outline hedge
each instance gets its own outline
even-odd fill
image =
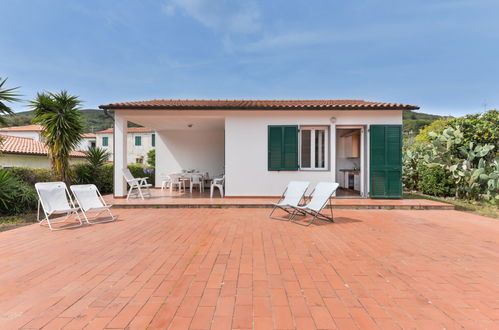
[[[5,180],[9,183],[8,187],[11,187],[9,192],[12,197],[6,198],[3,206],[0,206],[0,213],[5,214],[11,214],[24,213],[36,210],[36,193],[34,187],[35,182],[47,182],[56,180],[50,169],[36,168],[13,167],[0,170]],[[107,164],[97,169],[92,168],[91,164],[83,163],[71,166],[71,179],[74,184],[95,184],[102,194],[109,194],[113,192],[113,164]],[[149,183],[154,184],[155,181],[154,168],[135,164],[127,166],[135,177],[147,177]],[[7,186],[3,186],[3,192],[7,193]],[[0,193],[0,203],[2,203],[2,196]]]

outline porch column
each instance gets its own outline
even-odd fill
[[[127,120],[123,116],[119,115],[119,111],[115,111],[114,126],[114,136],[113,140],[114,146],[114,197],[122,197],[126,196],[127,192],[127,185],[124,179],[123,174],[123,169],[125,169],[127,165]]]

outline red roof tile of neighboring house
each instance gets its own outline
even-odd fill
[[[4,140],[0,144],[0,152],[4,153],[36,155],[48,155],[48,150],[47,146],[43,143],[30,138],[21,137],[5,135],[0,135],[0,139]],[[86,157],[86,153],[78,151],[72,151],[69,156],[76,157]]]
[[[208,110],[386,110],[417,110],[419,107],[411,105],[395,103],[373,102],[361,100],[164,100],[159,99],[150,101],[128,102],[116,103],[99,106],[103,109],[147,109],[170,110],[199,110],[203,109]]]
[[[97,136],[93,133],[85,133],[81,135],[83,136],[81,137],[86,138],[94,138]]]
[[[130,133],[145,133],[152,132],[154,131],[149,128],[143,127],[128,127],[127,132]],[[108,129],[101,131],[97,132],[97,134],[113,133],[114,129],[112,128],[108,128]]]
[[[0,132],[14,132],[31,131],[35,131],[37,132],[42,131],[42,126],[40,125],[27,125],[25,126],[18,126],[6,127],[2,127],[0,128]]]

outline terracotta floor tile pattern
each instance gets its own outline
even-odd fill
[[[444,329],[499,329],[499,224],[497,220],[450,210],[411,211],[407,210],[336,210],[336,223],[302,227],[291,223],[269,220],[266,209],[115,209],[119,222],[88,226],[54,233],[34,225],[0,233],[0,329],[301,329]]]
[[[151,197],[147,197],[143,200],[139,198],[133,197],[127,200],[126,198],[115,198],[111,195],[104,196],[106,202],[117,207],[207,207],[211,206],[220,207],[245,207],[268,208],[278,201],[280,197],[234,197],[220,198],[218,192],[210,199],[209,188],[202,192],[194,190],[191,194],[188,189],[185,193],[174,190],[171,194],[169,190],[151,189]],[[434,209],[454,209],[453,205],[436,201],[421,199],[381,199],[359,198],[332,198],[332,204],[336,209],[343,208],[390,208],[409,209],[413,208]]]

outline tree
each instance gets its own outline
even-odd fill
[[[71,96],[65,90],[58,93],[38,93],[36,99],[31,102],[31,107],[34,113],[33,123],[43,126],[41,134],[49,150],[49,156],[54,174],[62,181],[70,184],[69,161],[70,152],[76,148],[81,140],[84,129],[84,122],[79,107],[81,103],[76,96]]]
[[[90,166],[95,170],[97,170],[103,166],[108,160],[110,155],[105,149],[96,147],[98,148],[91,148],[88,150],[87,157],[86,157],[88,161]]]
[[[155,167],[156,153],[155,149],[151,149],[147,154],[147,164],[152,167]]]
[[[17,97],[21,96],[15,92],[20,87],[8,88],[4,88],[4,84],[6,83],[7,79],[7,78],[4,79],[0,78],[0,115],[12,115],[13,113],[11,109],[5,104],[8,102],[15,102],[22,101]],[[5,118],[2,116],[0,116],[0,124],[4,125],[5,123]]]

